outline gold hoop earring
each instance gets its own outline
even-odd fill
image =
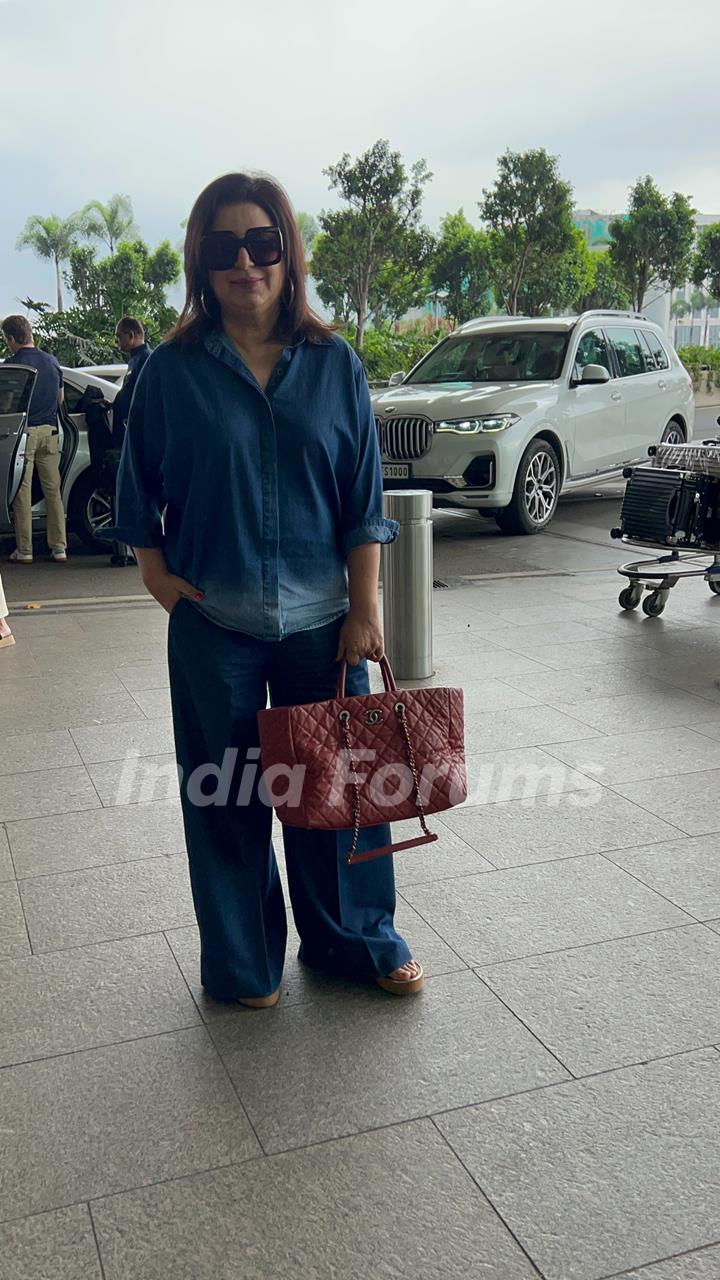
[[[294,283],[288,275],[283,291],[283,300],[287,308],[293,306],[295,295],[295,288]]]
[[[212,314],[207,305],[205,298],[205,293],[203,288],[200,293],[200,305],[202,310],[207,317],[213,319]]]

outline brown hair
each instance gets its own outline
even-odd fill
[[[6,338],[10,338],[22,345],[30,344],[33,340],[32,329],[28,320],[23,315],[10,315],[2,323],[2,331]]]
[[[118,331],[130,336],[144,338],[145,334],[144,328],[141,322],[133,317],[126,316],[121,318],[116,327],[116,334]]]
[[[233,203],[252,203],[260,206],[275,225],[279,226],[283,236],[286,279],[275,337],[286,342],[302,336],[317,343],[327,339],[333,330],[312,311],[307,301],[305,253],[296,218],[288,196],[280,184],[268,176],[230,173],[216,179],[207,186],[196,199],[188,220],[184,250],[186,299],[179,317],[167,336],[169,341],[185,344],[199,343],[220,318],[220,309],[212,291],[201,259],[201,240],[210,229],[220,208]]]

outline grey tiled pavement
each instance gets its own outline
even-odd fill
[[[441,840],[397,857],[398,922],[429,976],[423,996],[405,1002],[303,969],[296,957],[298,939],[291,919],[281,1004],[260,1014],[210,1001],[199,985],[198,947],[172,763],[163,616],[155,607],[72,608],[17,618],[17,646],[0,654],[0,1274],[6,1280],[525,1280],[720,1280],[720,605],[699,582],[677,589],[662,620],[618,613],[616,574],[600,571],[482,582],[435,593],[437,683],[461,683],[467,692],[468,803],[432,822]]]

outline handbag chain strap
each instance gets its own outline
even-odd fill
[[[353,860],[357,852],[360,830],[361,802],[357,767],[353,754],[349,731],[350,713],[344,709],[338,716],[350,766],[353,786],[353,838],[351,848],[346,860],[349,864]],[[413,778],[414,797],[420,823],[425,836],[432,836],[427,826],[415,756],[405,714],[405,705],[401,702],[397,702],[394,707],[401,729],[405,745],[408,762]]]

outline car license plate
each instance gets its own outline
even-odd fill
[[[388,479],[403,479],[410,478],[411,474],[411,467],[407,464],[391,464],[383,463],[382,468],[383,478]]]

